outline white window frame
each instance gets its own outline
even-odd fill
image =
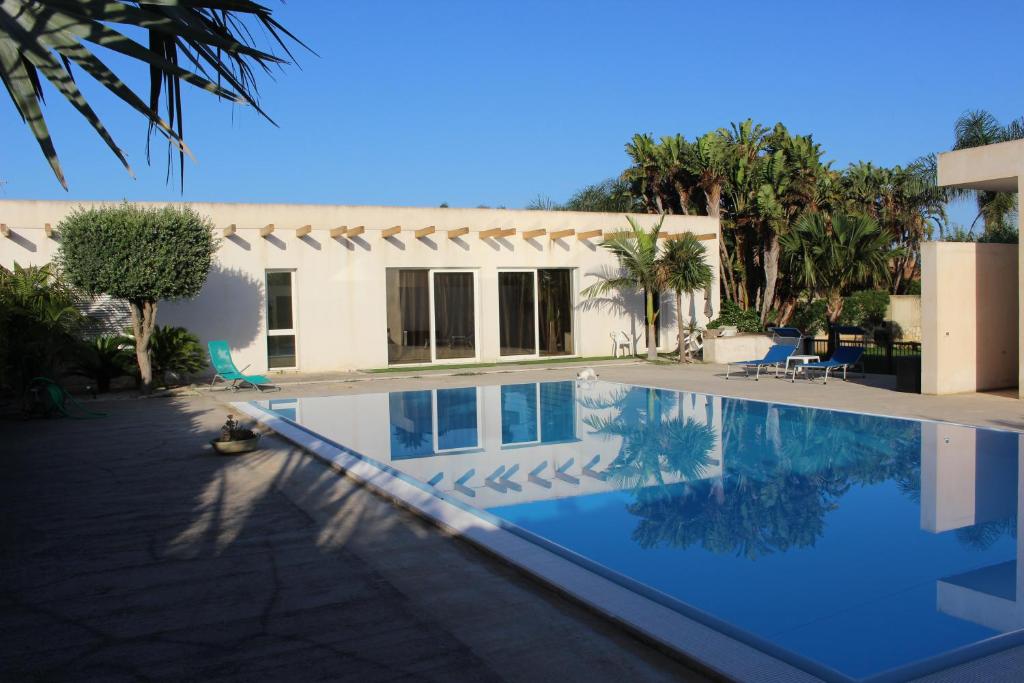
[[[265,270],[264,283],[264,291],[269,293],[268,276],[273,273],[286,273],[290,274],[291,296],[292,329],[285,329],[271,330],[269,326],[269,300],[266,301],[264,313],[266,321],[266,337],[264,341],[265,352],[264,356],[266,360],[268,371],[296,370],[300,367],[299,350],[299,341],[297,331],[299,325],[297,299],[297,268],[271,268]],[[288,367],[277,367],[271,368],[269,362],[269,346],[266,339],[272,336],[293,336],[295,341],[295,365]]]

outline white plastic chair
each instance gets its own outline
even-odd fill
[[[610,333],[610,336],[613,342],[613,357],[618,357],[620,349],[625,348],[623,355],[628,356],[632,355],[632,340],[628,334],[622,330],[621,330]]]

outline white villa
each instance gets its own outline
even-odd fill
[[[645,315],[641,294],[587,300],[580,294],[601,273],[618,267],[614,256],[599,246],[604,235],[628,227],[622,214],[515,210],[280,204],[191,203],[192,207],[212,220],[221,239],[217,261],[201,294],[194,300],[161,303],[157,323],[184,326],[205,341],[226,339],[238,366],[249,366],[248,372],[284,371],[323,372],[422,364],[492,362],[561,356],[610,356],[616,349],[612,336],[624,331],[634,353],[646,351]],[[60,242],[58,223],[72,208],[103,203],[97,201],[0,201],[0,265],[40,265],[52,260]],[[705,244],[714,279],[709,291],[684,297],[682,315],[675,311],[674,295],[666,293],[659,305],[657,346],[665,351],[676,348],[679,321],[703,325],[719,311],[719,221],[708,216],[666,216],[662,229],[665,240],[684,232],[694,232]],[[634,216],[645,228],[654,224],[658,216]],[[119,314],[109,303],[101,308],[107,316]]]

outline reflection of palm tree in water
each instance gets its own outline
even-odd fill
[[[719,554],[733,553],[751,559],[792,548],[813,546],[824,530],[826,516],[852,487],[893,480],[904,494],[916,499],[920,489],[920,427],[917,423],[795,407],[722,399],[722,437],[723,469],[721,478],[699,479],[699,470],[684,468],[693,461],[682,461],[685,482],[665,484],[659,476],[651,476],[647,488],[638,488],[628,510],[641,518],[632,536],[641,547],[687,547],[696,545]],[[638,421],[633,435],[624,435],[623,449],[639,474],[632,479],[623,478],[625,484],[654,473],[637,465],[647,462],[641,451],[653,442],[655,454],[662,444]]]
[[[607,418],[592,413],[583,420],[596,434],[621,439],[619,453],[607,470],[611,480],[621,488],[637,489],[653,485],[664,485],[666,474],[675,479],[691,480],[701,478],[712,463],[710,452],[716,442],[712,428],[691,418],[665,417],[677,407],[681,410],[680,396],[672,392],[648,388],[636,388],[628,391],[615,392],[610,399],[603,402],[591,399],[584,404],[592,409],[614,407],[617,411],[615,417]]]

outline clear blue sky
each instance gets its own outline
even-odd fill
[[[52,93],[46,110],[71,187],[65,195],[5,96],[0,103],[0,177],[8,182],[0,192],[4,198],[266,201],[369,204],[475,206],[481,204],[522,207],[540,193],[561,201],[581,186],[618,174],[628,162],[622,147],[634,132],[697,134],[749,117],[768,125],[781,120],[794,132],[813,133],[838,167],[857,160],[896,165],[951,146],[953,120],[967,108],[987,108],[1004,121],[1024,114],[1024,62],[1019,51],[1024,2],[879,1],[875,2],[563,2],[539,1],[355,2],[267,0],[282,21],[320,54],[299,54],[300,65],[262,83],[263,103],[281,127],[275,128],[251,112],[194,92],[187,97],[186,137],[199,162],[188,162],[184,195],[165,183],[163,145],[157,145],[154,166],[145,165],[145,124],[79,73],[89,95],[129,155],[139,177],[134,181],[68,106]],[[144,87],[146,73],[134,68],[127,81]]]

